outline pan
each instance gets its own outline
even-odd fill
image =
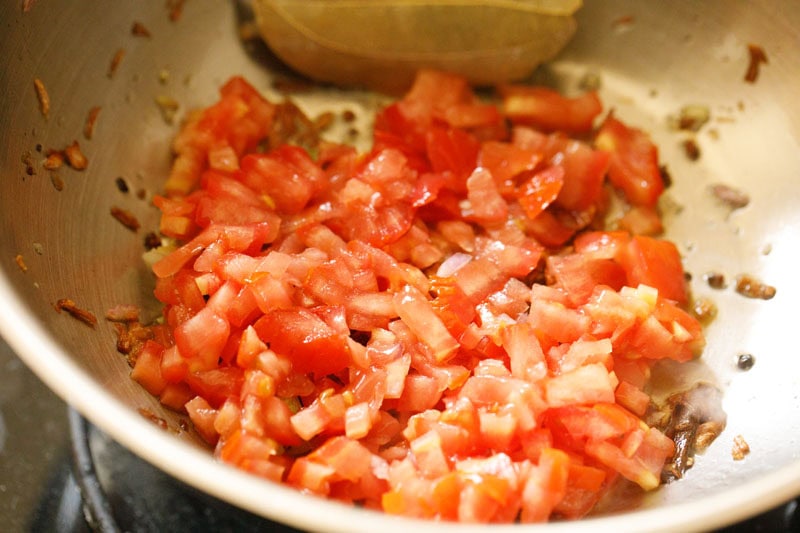
[[[2,3],[0,98],[0,332],[19,356],[54,391],[117,441],[168,473],[212,495],[263,516],[307,530],[419,531],[471,530],[470,526],[405,520],[326,501],[257,479],[217,462],[193,432],[181,430],[181,418],[158,403],[129,377],[130,367],[116,349],[113,328],[101,320],[93,327],[55,309],[68,300],[99,317],[118,302],[139,305],[146,321],[158,316],[151,275],[141,259],[145,229],[158,227],[158,215],[150,200],[158,193],[171,163],[170,143],[187,111],[214,102],[218,87],[232,75],[243,75],[270,97],[279,83],[298,80],[273,56],[244,43],[240,32],[241,5],[211,0],[142,3],[124,0],[102,8],[90,0],[35,2],[27,1]],[[609,107],[651,134],[674,181],[667,195],[667,236],[679,246],[694,294],[713,300],[719,313],[707,329],[707,347],[701,359],[666,379],[667,384],[702,379],[720,386],[727,426],[684,477],[636,502],[575,523],[496,526],[497,530],[708,530],[740,520],[800,495],[800,361],[794,331],[794,304],[800,297],[797,244],[800,240],[800,107],[795,92],[800,83],[800,9],[791,1],[649,3],[589,0],[576,12],[577,32],[564,50],[529,79],[570,93],[592,79]],[[298,104],[309,110],[348,105],[367,118],[376,102],[374,93],[320,86],[297,95]],[[48,149],[62,150],[77,141],[89,162],[87,169],[48,171],[43,165]],[[735,290],[735,278],[745,274],[776,289],[770,300],[744,297]],[[707,114],[710,120],[696,133],[675,128],[675,120],[687,107]],[[747,196],[747,205],[733,210],[714,193],[720,183]],[[132,213],[143,229],[135,233],[110,217],[112,208]],[[751,453],[735,461],[731,452],[737,436],[747,441]],[[722,289],[708,285],[708,273],[721,275],[730,282]],[[700,158],[688,158],[685,149],[688,134],[699,149]],[[140,414],[144,412],[166,421],[166,432]],[[748,73],[754,54],[763,52],[756,74]],[[755,364],[743,371],[741,359]]]

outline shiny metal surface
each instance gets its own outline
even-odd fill
[[[178,421],[128,378],[127,362],[115,351],[113,330],[101,317],[116,303],[137,303],[153,313],[152,282],[140,258],[144,233],[156,227],[158,214],[149,204],[170,162],[169,142],[177,127],[165,123],[154,99],[167,95],[180,103],[179,115],[213,100],[217,87],[232,74],[242,74],[269,93],[276,63],[252,60],[238,40],[235,5],[215,0],[187,1],[179,21],[170,21],[164,3],[115,2],[113,9],[90,0],[36,2],[28,13],[9,0],[0,6],[0,95],[0,327],[0,332],[17,353],[51,388],[119,442],[188,483],[252,511],[307,529],[406,531],[410,523],[321,501],[257,480],[218,464],[187,432],[178,431]],[[800,369],[792,312],[800,296],[797,244],[800,239],[800,105],[794,93],[800,84],[800,7],[794,2],[673,2],[661,4],[588,0],[577,15],[578,33],[559,59],[536,74],[537,79],[573,91],[587,72],[600,76],[602,97],[620,117],[651,132],[675,181],[667,200],[669,234],[681,247],[696,295],[713,297],[720,314],[709,328],[707,353],[691,372],[718,381],[724,388],[728,427],[683,480],[648,497],[640,511],[572,524],[549,524],[544,530],[648,530],[709,529],[753,515],[800,493]],[[691,163],[680,148],[685,135],[669,129],[669,117],[688,104],[708,105],[713,119],[695,136],[702,156]],[[61,149],[77,138],[90,161],[87,171],[59,170],[64,190],[56,191],[36,147]],[[749,300],[728,289],[712,290],[703,281],[704,272],[722,271],[729,280],[746,272],[778,288],[771,301]],[[723,182],[749,193],[749,206],[729,213],[708,191],[709,184]],[[101,318],[94,329],[54,310],[53,303],[67,297]],[[762,46],[769,59],[755,84],[744,83],[748,42]],[[302,106],[338,105],[350,99],[362,106],[366,95],[319,91],[303,96]],[[109,216],[112,205],[131,210],[143,224],[138,234],[129,231]],[[33,85],[34,77],[43,80],[52,102],[48,119],[41,115]],[[744,461],[732,461],[731,446],[735,435],[743,435],[752,449]],[[136,412],[145,407],[168,420],[173,431],[162,432]],[[85,140],[82,131],[88,110],[102,106],[93,139]],[[746,373],[736,369],[736,356],[743,351],[756,355],[755,367]],[[110,62],[119,48],[126,52],[113,77],[108,76]],[[134,20],[150,29],[151,38],[131,35]],[[416,529],[453,529],[446,524],[412,524]],[[122,175],[131,191],[123,194],[114,183]],[[28,270],[23,271],[14,259],[20,254]]]

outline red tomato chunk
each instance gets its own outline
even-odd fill
[[[688,360],[699,355],[705,343],[700,324],[680,307],[689,301],[680,256],[674,244],[649,236],[601,230],[610,195],[620,193],[633,208],[646,207],[658,226],[657,199],[663,189],[655,148],[644,134],[609,116],[602,122],[596,144],[567,138],[568,133],[591,134],[603,106],[594,92],[570,100],[543,88],[504,87],[500,107],[481,101],[462,78],[423,70],[406,96],[377,113],[372,151],[360,155],[350,147],[324,143],[316,159],[297,145],[262,148],[278,109],[240,77],[224,85],[219,102],[195,115],[175,140],[176,159],[162,196],[154,202],[162,210],[161,232],[181,244],[155,264],[156,292],[172,335],[145,342],[131,375],[167,405],[185,411],[219,458],[254,474],[317,494],[399,515],[469,522],[533,522],[584,516],[620,476],[649,490],[658,486],[661,468],[675,450],[671,440],[639,419],[648,410],[647,375],[658,359]]]

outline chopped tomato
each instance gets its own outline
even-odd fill
[[[644,133],[607,117],[593,146],[565,134],[590,132],[602,106],[595,92],[567,99],[548,89],[513,86],[501,89],[502,107],[480,99],[460,76],[425,69],[403,99],[385,106],[376,116],[372,149],[362,155],[353,147],[321,141],[314,151],[275,141],[285,117],[241,77],[224,85],[219,102],[193,117],[175,140],[176,159],[163,196],[153,199],[162,214],[160,232],[178,242],[153,265],[156,298],[163,304],[163,325],[145,328],[132,355],[132,377],[166,406],[186,413],[220,460],[270,480],[344,502],[416,518],[472,522],[533,522],[585,516],[621,476],[649,491],[658,485],[660,469],[675,450],[672,441],[642,419],[651,402],[646,387],[654,360],[686,361],[701,354],[705,341],[700,323],[685,310],[689,292],[676,245],[650,236],[661,227],[656,202],[663,188],[655,148]],[[601,229],[608,202],[606,180],[623,191],[629,203],[614,232]]]
[[[534,126],[546,131],[561,131],[569,133],[584,133],[592,130],[594,120],[602,111],[602,104],[596,92],[591,91],[575,98],[568,98],[549,88],[514,85],[501,87],[500,91],[503,98],[503,111],[511,120],[521,124],[526,124]]]
[[[518,200],[528,218],[534,219],[548,207],[552,203],[557,199],[564,184],[564,171],[562,167],[556,166],[551,166],[533,175],[529,180],[522,184],[520,191],[520,195]]]
[[[609,179],[612,184],[622,190],[630,203],[653,208],[664,189],[664,183],[658,163],[658,150],[646,133],[641,130],[629,127],[613,116],[608,116],[598,132],[595,142],[597,147],[610,153]]]
[[[686,281],[683,274],[682,262],[677,248],[673,242],[642,236],[634,236],[629,243],[626,250],[623,254],[622,262],[628,277],[628,284],[632,286],[643,284],[656,288],[664,298],[670,299],[682,304],[687,303]]]
[[[275,309],[264,315],[253,326],[261,339],[274,351],[289,358],[295,371],[303,373],[313,372],[320,376],[329,374],[346,368],[350,361],[349,350],[343,334],[330,326],[320,315],[325,309],[308,310],[301,308],[292,309]]]

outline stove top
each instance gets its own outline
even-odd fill
[[[133,455],[69,408],[34,376],[0,339],[0,525],[3,532],[43,531],[63,533],[116,532],[161,532],[220,531],[253,532],[266,530],[280,533],[298,531],[289,527],[271,522],[202,493],[176,480]],[[724,533],[800,531],[799,498],[752,519],[720,531]]]

